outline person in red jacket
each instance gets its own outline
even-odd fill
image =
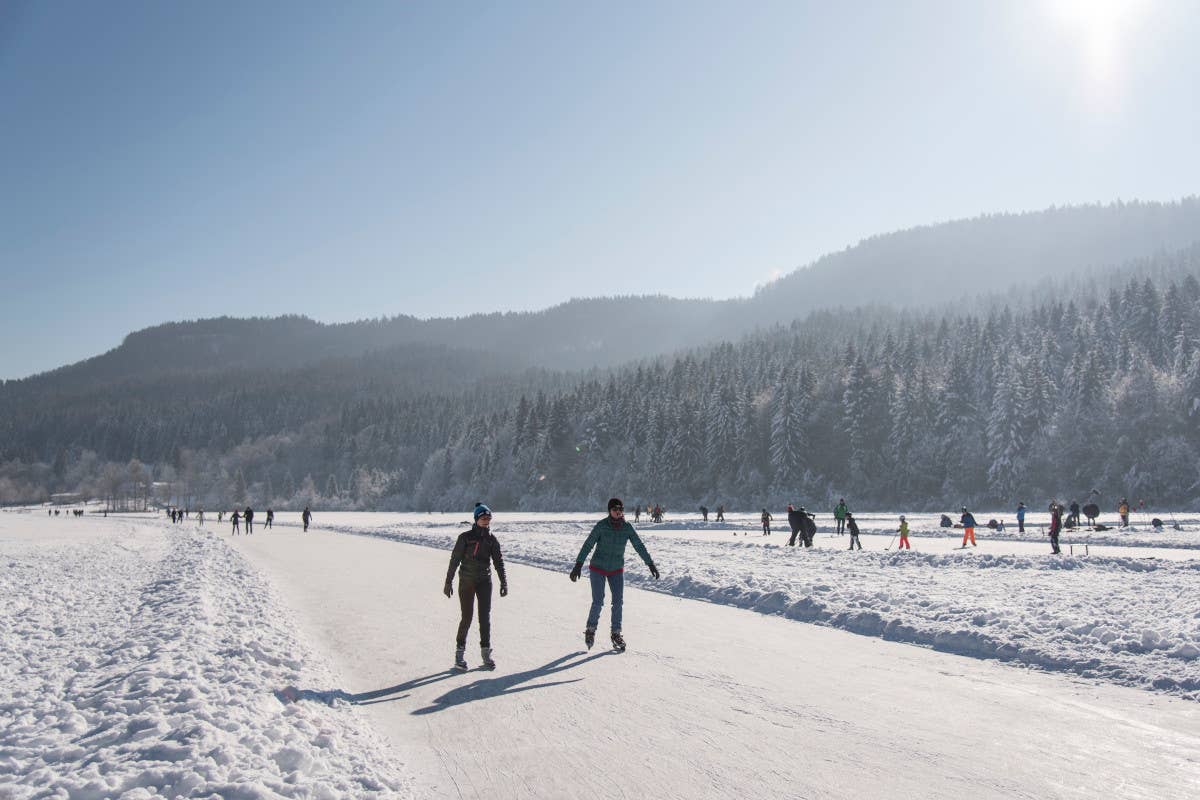
[[[1052,548],[1052,554],[1061,554],[1059,543],[1059,537],[1062,527],[1062,521],[1063,507],[1055,501],[1051,501],[1049,508],[1051,516],[1049,532],[1050,541]]]

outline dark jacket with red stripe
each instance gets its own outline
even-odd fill
[[[486,529],[474,526],[469,530],[460,534],[453,549],[446,578],[447,583],[451,582],[461,565],[460,580],[479,583],[492,580],[490,568],[493,563],[502,585],[506,585],[506,576],[500,546],[497,539]]]

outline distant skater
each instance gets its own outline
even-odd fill
[[[976,520],[964,505],[961,510],[961,514],[960,521],[963,527],[964,531],[963,541],[961,547],[966,548],[969,539],[971,546],[977,546],[975,538],[974,530],[976,526]]]
[[[835,507],[834,514],[837,525],[837,531],[838,535],[844,535],[845,527],[845,520],[848,510],[844,498],[840,498],[838,503]]]
[[[805,507],[801,506],[799,509],[800,514],[801,532],[803,539],[803,543],[806,548],[813,548],[814,539],[817,530],[815,522],[815,514],[806,511]]]
[[[611,594],[611,639],[613,649],[622,652],[627,648],[622,635],[624,571],[624,556],[626,545],[631,543],[655,580],[659,579],[659,572],[635,529],[624,517],[623,502],[615,497],[608,500],[608,515],[596,524],[582,546],[570,575],[571,582],[581,578],[583,563],[594,546],[595,550],[589,566],[592,600],[585,628],[585,644],[588,649],[592,647],[605,597],[606,584]]]
[[[232,524],[232,535],[237,535],[240,531],[239,525],[240,517],[239,512],[235,509],[232,514],[231,518]]]
[[[312,513],[307,505],[302,512],[303,531],[307,533],[312,517]]]
[[[770,524],[773,519],[772,515],[768,512],[766,508],[763,508],[761,514],[761,522],[763,531],[763,535],[770,535]]]
[[[791,534],[787,544],[794,547],[798,536],[802,529],[801,519],[802,513],[796,510],[793,504],[787,504],[787,512],[788,522]]]
[[[859,537],[859,529],[855,521],[851,512],[847,511],[844,518],[846,527],[850,535],[850,543],[849,550],[854,550],[857,545],[857,550],[862,550],[861,543]]]
[[[1019,528],[1019,533],[1025,533],[1024,523],[1027,509],[1023,502],[1019,502],[1016,512],[1016,516]]]
[[[219,524],[223,523],[224,515],[224,511],[219,509],[218,514],[218,522]]]
[[[252,528],[254,513],[253,509],[249,506],[247,506],[243,514],[245,522],[245,531],[248,535],[253,533],[253,528]]]
[[[909,528],[908,524],[904,515],[900,515],[898,532],[899,536],[899,542],[898,549],[911,549],[911,545],[908,538]]]
[[[1118,513],[1120,517],[1122,529],[1129,526],[1129,518],[1130,508],[1128,500],[1126,498],[1122,498],[1118,507]]]
[[[724,514],[725,510],[723,503],[722,505],[718,505],[716,512],[716,522],[724,522],[725,520]]]
[[[1062,527],[1063,521],[1062,519],[1063,507],[1055,501],[1051,501],[1049,508],[1051,519],[1049,530],[1049,536],[1052,549],[1052,554],[1061,554],[1059,543],[1059,537]]]
[[[490,616],[492,593],[491,567],[494,566],[500,581],[499,595],[504,598],[508,593],[506,575],[499,543],[490,530],[492,515],[489,507],[481,503],[474,508],[472,528],[460,534],[452,551],[443,592],[447,598],[454,596],[453,580],[457,572],[459,579],[458,592],[461,616],[456,636],[455,669],[465,671],[468,667],[465,658],[466,639],[472,622],[474,606],[478,605],[482,668],[491,670],[496,666],[492,656],[490,633]]]
[[[272,509],[268,508],[266,512],[265,523],[265,527],[270,530],[273,526],[274,513]]]
[[[703,521],[706,522],[708,521],[708,515],[709,511],[707,507],[702,505],[699,508]]]
[[[203,509],[198,509],[197,516],[197,520],[198,524],[202,527],[204,523],[204,513]]]

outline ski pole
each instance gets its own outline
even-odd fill
[[[890,549],[891,544],[894,543],[898,535],[898,533],[894,535],[892,539],[885,548],[885,551]]]

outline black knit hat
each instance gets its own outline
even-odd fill
[[[607,508],[610,512],[614,507],[623,507],[623,503],[621,499],[616,497],[613,497],[608,501]]]

